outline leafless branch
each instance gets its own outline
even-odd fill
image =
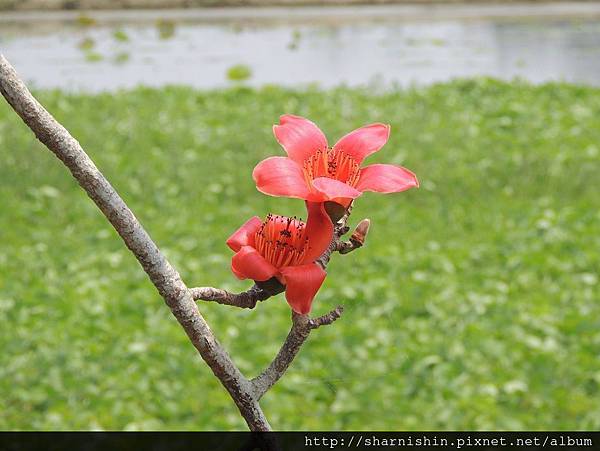
[[[255,399],[260,399],[285,373],[304,343],[308,338],[312,330],[324,325],[331,324],[342,315],[343,310],[343,306],[339,306],[327,314],[317,318],[312,319],[307,315],[303,315],[292,312],[292,326],[281,348],[276,356],[269,366],[258,376],[250,381],[254,390]]]
[[[322,326],[331,324],[341,317],[343,310],[343,306],[338,305],[335,309],[321,316],[311,319],[308,324],[311,330],[316,329]]]
[[[43,108],[31,94],[8,61],[0,54],[0,92],[29,128],[35,133],[36,137],[68,167],[74,177],[107,218],[139,262],[200,354],[230,394],[251,430],[264,431],[271,429],[268,422],[253,394],[252,387],[217,340],[195,304],[190,291],[181,279],[180,275],[171,265],[118,194],[84,151],[76,139]]]
[[[0,92],[41,142],[60,159],[119,234],[130,251],[134,254],[197,350],[229,393],[249,427],[252,431],[269,431],[270,427],[258,401],[284,374],[313,329],[331,324],[341,316],[343,308],[339,306],[327,314],[314,318],[307,315],[292,314],[292,327],[281,349],[265,371],[250,381],[239,370],[216,338],[198,309],[195,300],[200,300],[244,308],[253,309],[257,303],[282,292],[285,288],[275,279],[257,283],[247,291],[236,294],[212,287],[188,288],[176,270],[169,262],[119,195],[68,131],[51,116],[31,94],[8,61],[0,53]],[[369,227],[369,220],[363,220],[357,227],[348,242],[342,241],[341,237],[350,230],[346,225],[352,207],[340,213],[341,217],[335,224],[334,235],[329,247],[317,261],[325,269],[333,252],[347,253],[363,245]]]
[[[200,300],[219,303],[220,304],[234,306],[242,308],[253,309],[259,301],[263,301],[271,297],[273,294],[255,285],[246,291],[239,293],[231,293],[225,290],[211,287],[199,287],[191,288],[190,291],[194,300]]]
[[[274,359],[266,369],[258,376],[251,380],[256,398],[260,399],[284,374],[309,336],[311,331],[319,327],[331,324],[341,317],[344,308],[340,305],[328,313],[319,317],[313,318],[292,312],[292,326],[282,346]],[[316,262],[325,270],[333,252],[341,250],[345,244],[340,238],[350,230],[346,225],[349,218],[351,209],[349,208],[334,226],[334,235],[329,246]],[[368,220],[361,222],[357,228],[361,230],[359,234],[364,232],[362,243],[368,230]],[[356,230],[352,237],[355,237]]]

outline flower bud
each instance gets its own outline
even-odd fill
[[[370,220],[366,218],[359,222],[359,223],[356,227],[350,238],[350,242],[351,241],[355,247],[363,246],[369,231],[370,225]]]

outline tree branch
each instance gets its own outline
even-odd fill
[[[340,305],[327,314],[314,318],[292,312],[292,327],[280,350],[270,365],[258,376],[250,381],[244,377],[215,337],[194,301],[201,300],[243,308],[253,309],[257,303],[284,291],[285,287],[274,278],[264,282],[258,282],[247,291],[236,294],[220,289],[209,287],[188,288],[125,203],[74,138],[33,97],[8,61],[0,53],[0,92],[41,142],[60,159],[119,234],[128,248],[133,253],[200,354],[229,393],[249,427],[252,431],[268,431],[271,427],[257,402],[283,375],[312,331],[322,326],[331,324],[341,316],[343,309]],[[338,206],[332,205],[332,211],[341,215],[334,228],[334,235],[329,247],[316,262],[325,270],[333,252],[348,253],[363,245],[370,225],[368,220],[361,221],[348,241],[342,241],[341,237],[349,231],[347,224],[351,209],[343,210]]]
[[[312,319],[307,315],[302,315],[292,312],[292,326],[282,346],[271,364],[258,376],[250,381],[253,387],[256,399],[260,399],[285,373],[309,336],[311,331],[325,325],[330,325],[342,316],[343,306],[339,305],[335,309],[324,315]],[[325,270],[334,251],[345,254],[361,247],[364,243],[370,227],[370,219],[364,219],[359,223],[348,241],[342,241],[341,237],[349,231],[347,224],[351,213],[352,205],[350,205],[334,226],[334,233],[330,244],[325,251],[315,262]]]
[[[331,324],[340,317],[343,311],[343,307],[339,306],[325,315],[312,319],[307,315],[303,315],[292,312],[292,326],[281,348],[276,356],[269,366],[258,376],[250,381],[254,391],[255,398],[259,400],[285,373],[304,343],[308,338],[311,331],[321,326]]]
[[[246,421],[250,429],[256,431],[265,431],[271,429],[253,393],[253,385],[244,377],[215,337],[199,311],[192,297],[192,293],[183,282],[179,274],[171,265],[118,194],[69,132],[52,117],[33,97],[7,60],[0,53],[0,91],[7,101],[41,142],[59,158],[69,169],[74,177],[110,222],[139,262],[200,354],[229,393]]]
[[[271,297],[272,294],[256,285],[254,285],[247,291],[235,294],[222,289],[210,287],[199,287],[191,288],[190,291],[194,300],[200,300],[218,303],[224,305],[235,306],[241,308],[253,309],[259,301],[263,301]]]
[[[343,305],[338,305],[335,309],[326,314],[309,320],[308,325],[312,329],[316,329],[322,326],[331,324],[341,317],[343,310]]]

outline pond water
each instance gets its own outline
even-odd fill
[[[238,82],[256,86],[272,83],[295,86],[317,83],[324,88],[344,84],[352,86],[369,84],[386,87],[395,85],[424,84],[460,77],[487,75],[505,79],[521,77],[537,83],[554,79],[600,85],[600,4],[550,4],[534,6],[388,6],[317,8],[277,8],[104,12],[76,13],[0,13],[0,49],[26,80],[37,87],[98,91],[146,85],[184,84],[202,88],[224,87]]]

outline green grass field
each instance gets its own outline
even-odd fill
[[[260,159],[283,152],[272,136],[271,126],[283,112],[305,115],[319,124],[332,142],[355,127],[378,120],[392,124],[391,140],[371,161],[404,164],[419,176],[422,188],[397,195],[365,194],[356,204],[351,223],[368,216],[373,222],[367,246],[347,256],[335,256],[312,311],[318,315],[343,302],[347,311],[337,324],[315,331],[288,372],[262,402],[267,416],[276,429],[600,429],[600,89],[559,84],[540,86],[479,79],[382,94],[350,89],[292,91],[274,87],[204,92],[184,88],[146,89],[93,96],[40,91],[39,99],[71,131],[110,180],[190,286],[211,285],[239,291],[249,286],[231,275],[226,237],[252,214],[304,215],[301,201],[265,197],[256,191],[250,173]],[[3,101],[0,115],[0,429],[245,429],[245,425],[225,391],[203,363],[133,257],[59,161],[39,143]],[[271,360],[288,331],[290,311],[281,294],[248,312],[218,305],[202,305],[200,309],[244,373],[253,377]]]

